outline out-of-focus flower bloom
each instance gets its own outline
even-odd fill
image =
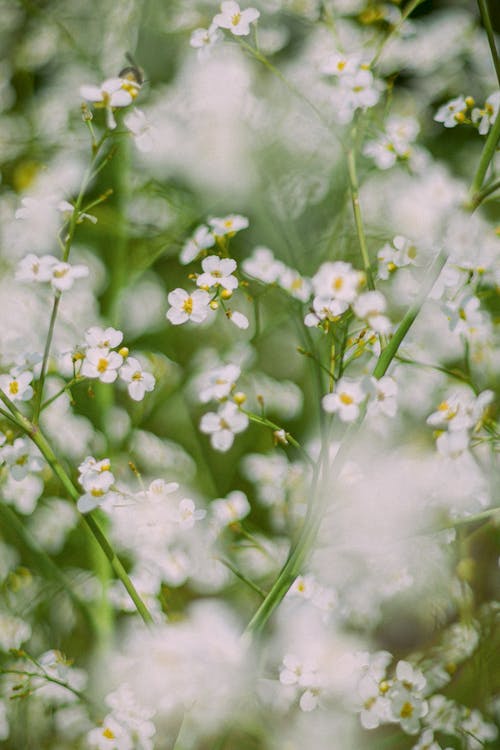
[[[59,292],[66,291],[71,289],[76,279],[87,277],[89,273],[88,267],[82,264],[72,265],[66,262],[59,261],[52,265],[51,270],[52,276],[50,282],[52,287]]]
[[[121,380],[128,384],[128,392],[131,398],[136,401],[141,401],[144,397],[145,393],[153,390],[156,382],[154,376],[150,373],[144,371],[139,361],[133,357],[128,357],[120,368],[119,373]]]
[[[222,218],[215,217],[209,220],[209,223],[215,236],[220,237],[228,235],[231,237],[237,232],[248,227],[249,225],[249,221],[245,216],[233,214]]]
[[[153,149],[154,143],[154,131],[153,127],[142,110],[136,108],[124,117],[124,123],[127,128],[132,134],[136,145],[139,151],[147,153]]]
[[[346,378],[341,378],[336,385],[335,391],[324,396],[322,400],[322,405],[324,410],[330,413],[338,413],[340,420],[346,422],[350,422],[355,420],[358,416],[360,412],[360,404],[366,399],[366,394],[360,382]]]
[[[243,492],[236,490],[229,493],[226,498],[220,498],[213,501],[210,506],[211,513],[219,525],[224,526],[234,523],[246,517],[251,510],[250,505],[246,496]]]
[[[213,22],[208,29],[202,28],[195,29],[192,33],[190,39],[190,46],[197,49],[198,57],[201,61],[207,58],[215,45],[223,38],[218,26]]]
[[[478,132],[482,135],[486,135],[495,121],[499,111],[500,103],[500,92],[496,92],[487,98],[483,109],[475,108],[472,111],[471,118],[473,123],[478,124]]]
[[[254,248],[253,254],[242,262],[241,267],[246,274],[265,283],[271,284],[277,282],[284,269],[283,264],[275,258],[271,250],[267,247],[259,246]]]
[[[202,251],[211,247],[215,244],[215,238],[212,232],[204,225],[202,225],[196,229],[192,237],[186,242],[181,251],[180,257],[180,261],[184,266],[197,258],[197,257]]]
[[[447,128],[452,128],[463,122],[465,119],[465,113],[467,108],[465,97],[461,96],[451,100],[440,107],[434,117],[435,121],[443,124]]]
[[[385,298],[381,292],[377,291],[369,291],[360,295],[353,304],[353,310],[356,316],[366,321],[371,328],[376,332],[382,334],[388,334],[391,329],[391,325],[390,321],[384,314],[387,304]]]

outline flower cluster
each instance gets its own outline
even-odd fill
[[[133,400],[140,401],[144,398],[146,392],[153,391],[155,384],[155,379],[153,375],[145,371],[138,359],[129,356],[127,347],[123,347],[118,351],[113,350],[121,344],[124,333],[111,327],[104,329],[98,326],[93,326],[85,332],[85,346],[77,348],[73,356],[73,362],[80,365],[76,372],[78,376],[99,380],[104,383],[112,383],[119,377],[127,385],[128,393]]]
[[[89,456],[82,462],[78,468],[79,473],[78,482],[86,492],[79,499],[77,505],[78,510],[82,513],[87,513],[102,505],[107,502],[112,501],[116,494],[110,491],[115,482],[115,478],[111,470],[111,465],[109,459],[96,460],[93,456]]]
[[[480,135],[487,135],[491,127],[496,120],[500,105],[500,92],[495,92],[487,98],[483,107],[477,107],[473,98],[469,96],[460,96],[451,100],[440,107],[436,113],[434,119],[437,122],[441,123],[447,128],[452,128],[458,125],[464,124],[473,125],[477,128]]]
[[[399,161],[405,161],[411,164],[417,155],[413,144],[419,132],[419,125],[416,119],[409,117],[398,117],[394,116],[387,119],[385,131],[378,139],[366,142],[363,153],[374,161],[375,165],[380,169],[387,170]]]
[[[222,1],[220,7],[221,12],[216,14],[208,28],[198,28],[193,31],[191,35],[190,42],[191,46],[197,49],[199,54],[200,59],[204,59],[215,44],[222,39],[221,29],[229,31],[235,36],[239,37],[244,36],[248,36],[250,32],[250,24],[254,23],[260,16],[260,12],[254,8],[241,9],[239,4],[230,0]]]
[[[96,108],[101,108],[105,109],[107,127],[111,130],[115,129],[117,124],[114,115],[114,110],[128,107],[136,98],[140,90],[140,83],[136,80],[130,77],[125,76],[106,79],[100,86],[90,85],[85,85],[80,87],[80,94],[82,98],[93,103]]]
[[[82,264],[71,265],[69,262],[62,261],[51,255],[38,256],[33,254],[28,254],[19,264],[16,273],[16,280],[30,283],[32,282],[49,283],[54,290],[58,292],[68,291],[72,288],[75,280],[81,278],[87,277],[89,273],[88,267]]]
[[[168,301],[171,306],[167,312],[166,317],[173,325],[179,325],[189,321],[200,323],[206,320],[212,311],[222,307],[227,318],[240,329],[248,329],[249,322],[244,314],[228,307],[225,302],[230,299],[240,283],[234,273],[238,268],[235,260],[227,256],[229,241],[239,231],[248,226],[248,219],[238,215],[230,215],[224,218],[214,218],[209,221],[210,230],[204,225],[198,227],[193,236],[185,245],[181,253],[181,262],[187,264],[196,258],[205,250],[212,247],[217,243],[220,255],[212,254],[202,260],[202,273],[196,275],[196,284],[199,288],[190,293],[179,287],[168,294]]]
[[[427,419],[427,424],[438,429],[438,434],[436,443],[439,453],[447,457],[456,458],[462,455],[469,447],[472,434],[477,433],[481,427],[487,410],[494,398],[493,392],[489,390],[484,391],[476,396],[468,390],[450,392]]]
[[[336,84],[331,98],[335,111],[335,117],[342,125],[351,122],[357,110],[364,110],[374,107],[379,101],[382,87],[381,82],[376,79],[370,67],[359,54],[344,55],[338,52],[334,52],[323,63],[320,68],[320,72],[326,76],[334,77]]]

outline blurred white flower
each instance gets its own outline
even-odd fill
[[[242,11],[238,3],[229,0],[221,3],[221,12],[214,17],[213,24],[221,28],[228,29],[236,36],[244,36],[250,34],[250,24],[259,18],[260,12],[254,8],[249,8]]]
[[[156,382],[154,376],[150,373],[144,371],[139,361],[133,357],[127,357],[124,363],[119,370],[119,375],[121,379],[128,384],[128,392],[131,398],[136,401],[141,401],[144,397],[145,393],[153,390]]]
[[[231,402],[224,402],[219,408],[218,413],[210,412],[204,415],[200,422],[200,430],[205,433],[210,435],[211,443],[215,449],[223,452],[229,450],[233,443],[235,434],[242,432],[247,428],[249,421],[247,416],[241,412],[235,403]]]

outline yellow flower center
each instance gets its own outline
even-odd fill
[[[340,401],[345,405],[351,405],[354,401],[353,397],[346,393],[341,393],[340,396]]]
[[[342,277],[336,277],[332,283],[332,288],[337,291],[339,291],[342,287],[344,282]]]
[[[91,495],[96,498],[101,497],[104,495],[104,491],[101,489],[93,488],[90,492]]]
[[[111,729],[107,728],[103,731],[102,735],[107,739],[115,739],[115,736]]]
[[[96,368],[98,372],[103,373],[107,370],[108,366],[108,360],[105,358],[100,358],[98,361],[97,368]]]
[[[233,15],[231,19],[231,22],[233,26],[237,26],[240,23],[241,19],[241,13],[237,13]]]
[[[191,297],[189,297],[183,302],[182,309],[189,315],[192,313],[193,309],[193,301]]]
[[[65,276],[68,273],[69,269],[70,268],[61,268],[63,269],[55,270],[53,274],[55,278],[61,278]]]
[[[18,394],[19,390],[19,385],[18,381],[14,380],[9,384],[9,391],[11,395],[15,395]]]
[[[403,704],[400,713],[401,718],[409,718],[412,716],[414,708],[412,704],[408,701]]]

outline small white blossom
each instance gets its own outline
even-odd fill
[[[111,383],[115,381],[118,375],[118,370],[121,366],[123,362],[123,357],[116,352],[98,347],[88,349],[81,367],[80,374],[86,377],[92,378],[96,378],[105,383]]]
[[[220,258],[214,254],[205,258],[202,262],[203,273],[198,276],[196,282],[199,287],[208,288],[219,286],[229,291],[234,291],[238,286],[238,281],[236,277],[232,275],[237,266],[236,261],[230,258]]]
[[[143,400],[145,393],[153,390],[156,382],[154,376],[150,373],[144,371],[139,361],[133,357],[128,357],[120,368],[119,373],[120,377],[128,386],[128,392],[131,398],[136,401]]]
[[[220,498],[213,501],[210,506],[210,510],[218,524],[221,526],[226,526],[241,520],[247,516],[251,509],[246,495],[240,491],[236,490],[229,493],[226,498]]]
[[[116,329],[109,327],[104,329],[98,326],[93,326],[85,331],[85,342],[87,346],[92,348],[113,349],[120,345],[123,339],[123,333]]]
[[[214,17],[213,23],[220,28],[229,29],[235,36],[244,36],[250,34],[250,24],[259,18],[260,12],[254,8],[249,8],[242,11],[238,3],[229,0],[221,3],[221,12]]]
[[[356,316],[366,321],[370,327],[377,333],[382,334],[388,334],[391,329],[391,325],[390,321],[384,314],[387,304],[385,298],[381,292],[377,291],[369,291],[359,295],[353,304],[353,310]]]
[[[473,123],[479,124],[478,131],[481,135],[486,135],[496,119],[500,105],[500,92],[496,92],[487,98],[483,109],[475,108],[472,111],[471,118]]]
[[[186,242],[181,251],[180,257],[180,261],[184,266],[197,258],[197,257],[202,251],[211,247],[215,244],[215,238],[212,232],[204,225],[202,225],[196,229],[192,237]]]
[[[197,49],[198,58],[201,60],[205,60],[209,55],[212,49],[222,38],[222,34],[216,24],[212,23],[208,29],[202,28],[195,29],[192,33],[190,39],[190,46]]]
[[[86,85],[80,87],[80,95],[86,100],[94,103],[96,107],[102,107],[106,109],[107,128],[111,129],[116,129],[116,122],[113,113],[113,109],[129,106],[133,101],[139,89],[138,85],[134,85],[133,82],[116,77],[105,80],[100,86]]]
[[[390,417],[395,417],[397,410],[397,397],[398,389],[395,380],[389,376],[384,376],[378,379],[372,377],[366,380],[364,385],[369,397],[368,406],[368,414],[374,414],[381,413]]]
[[[243,261],[241,266],[245,274],[266,283],[271,284],[277,282],[284,269],[283,263],[277,260],[270,249],[262,246],[254,247],[252,255]]]
[[[352,264],[341,261],[329,262],[322,264],[312,279],[312,283],[315,294],[321,297],[332,298],[349,304],[353,302],[357,296],[363,277],[362,273],[353,269]]]
[[[235,325],[242,330],[246,330],[249,326],[249,322],[247,317],[242,313],[238,311],[227,309],[225,314],[228,319]]]
[[[181,529],[188,530],[194,527],[196,521],[203,519],[206,515],[206,511],[202,509],[196,509],[194,501],[188,498],[185,498],[180,501],[176,517],[176,520]]]
[[[358,416],[360,412],[360,404],[366,399],[366,394],[361,384],[357,381],[346,378],[341,378],[336,385],[335,391],[324,396],[322,400],[322,405],[324,410],[330,413],[338,413],[340,420],[346,422],[350,422],[355,420]]]
[[[31,399],[33,395],[33,389],[30,384],[33,379],[33,373],[26,371],[17,374],[17,367],[16,370],[12,370],[9,375],[5,374],[0,375],[0,389],[13,401],[26,401]]]
[[[171,306],[166,315],[167,319],[174,325],[180,325],[190,320],[196,323],[201,323],[206,319],[210,311],[210,295],[204,290],[197,290],[190,294],[183,289],[178,288],[169,293],[168,297],[168,301]]]
[[[52,287],[56,290],[61,292],[71,289],[76,279],[87,277],[89,273],[88,267],[82,264],[72,265],[63,261],[54,263],[51,269],[52,275],[50,282]]]
[[[197,380],[198,390],[198,395],[200,403],[206,403],[211,400],[222,400],[227,398],[235,386],[237,380],[240,376],[241,370],[239,366],[233,364],[230,364],[215,368],[204,374]]]
[[[237,232],[248,227],[249,225],[249,221],[246,217],[239,215],[233,214],[222,218],[218,218],[216,217],[209,220],[209,223],[212,228],[214,235],[218,237],[226,236],[227,235],[232,236]]]
[[[16,280],[24,282],[47,282],[51,280],[52,276],[52,268],[58,261],[54,256],[48,255],[38,256],[34,254],[28,254],[18,264],[15,276]]]
[[[443,124],[447,128],[453,128],[463,121],[467,105],[463,96],[461,96],[451,100],[439,108],[434,117],[435,121]]]
[[[218,413],[210,412],[202,416],[200,424],[201,431],[210,435],[211,443],[215,449],[223,452],[229,450],[234,441],[234,435],[245,430],[248,425],[248,417],[240,411],[235,403],[231,402],[225,402],[219,408]]]

